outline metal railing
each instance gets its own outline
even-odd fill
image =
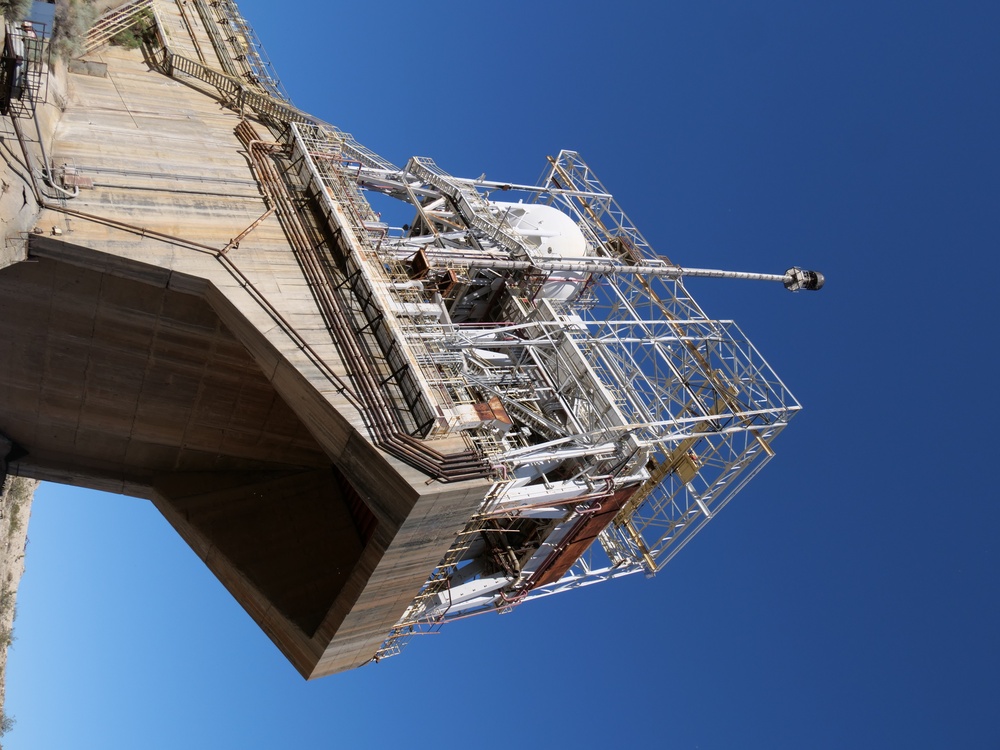
[[[144,12],[154,13],[153,4],[154,0],[135,0],[131,2],[108,11],[97,20],[88,33],[84,49],[85,54],[93,51],[104,44],[108,43],[115,35],[132,27],[142,16]]]

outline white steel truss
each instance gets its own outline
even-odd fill
[[[270,196],[290,218],[290,244],[309,265],[326,321],[347,367],[355,403],[375,444],[443,482],[491,476],[492,488],[393,628],[375,658],[395,654],[411,635],[433,631],[448,621],[490,611],[504,612],[524,601],[639,572],[654,575],[775,455],[770,445],[801,406],[733,321],[711,319],[685,290],[685,275],[780,282],[791,291],[822,288],[823,275],[800,269],[768,274],[682,267],[656,252],[579,154],[567,150],[550,159],[537,186],[454,177],[426,157],[414,157],[400,169],[343,132],[288,105],[255,36],[231,0],[194,0],[224,71],[171,51],[152,4],[138,0],[106,17],[90,40],[95,45],[147,8],[153,11],[162,67],[171,76],[196,78],[211,85],[228,107],[252,112],[282,135],[279,143],[263,142],[246,122],[236,129]],[[393,228],[374,210],[364,191],[402,201],[414,212],[410,223]],[[472,449],[449,453],[457,442]]]
[[[461,432],[494,469],[495,486],[387,639],[378,656],[392,655],[410,635],[435,629],[448,620],[488,611],[505,611],[520,602],[638,572],[655,573],[774,456],[771,443],[801,406],[733,321],[710,319],[684,288],[684,275],[717,276],[780,281],[790,288],[819,288],[814,275],[794,268],[782,275],[681,268],[654,250],[578,154],[566,150],[550,161],[545,178],[534,186],[455,178],[426,158],[412,158],[402,170],[378,158],[353,158],[358,144],[319,124],[289,124],[303,181],[321,186],[328,208],[340,232],[349,227],[366,291],[392,340],[398,341],[396,379],[383,383],[393,399],[415,413],[409,420],[427,440]],[[395,228],[382,223],[358,188],[403,200],[415,210],[412,225]]]

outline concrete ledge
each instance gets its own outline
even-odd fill
[[[69,60],[68,71],[70,73],[95,77],[106,78],[108,74],[108,67],[106,63],[94,61],[88,61],[77,59]]]

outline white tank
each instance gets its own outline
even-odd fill
[[[571,217],[556,208],[547,205],[497,202],[492,204],[510,226],[524,241],[534,259],[541,261],[568,258],[580,259],[586,256],[588,247],[583,233]],[[588,274],[581,272],[553,272],[549,280],[542,287],[539,293],[540,297],[557,300],[568,300],[573,298],[586,281]]]

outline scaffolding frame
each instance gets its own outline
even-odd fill
[[[288,168],[282,178],[306,200],[278,210],[289,216],[309,209],[319,233],[303,246],[303,252],[329,254],[339,266],[324,272],[342,321],[339,346],[355,348],[372,372],[352,376],[373,442],[443,481],[482,477],[485,464],[494,480],[491,489],[386,638],[375,659],[397,653],[410,636],[436,631],[443,623],[489,611],[507,612],[522,602],[640,572],[653,576],[775,456],[770,444],[801,406],[733,321],[710,319],[684,288],[684,275],[781,281],[789,288],[820,288],[822,277],[806,284],[790,270],[783,275],[682,268],[655,251],[578,153],[566,150],[550,160],[537,186],[453,177],[427,157],[413,157],[402,170],[358,143],[353,137],[288,105],[276,84],[257,74],[268,67],[264,57],[239,62],[209,18],[241,34],[236,53],[256,46],[230,0],[196,1],[225,73],[170,51],[158,21],[164,72],[194,77],[211,85],[229,107],[253,111],[284,134],[279,145]],[[469,567],[494,535],[534,528],[548,534],[530,558],[504,562],[497,592],[457,603],[451,596],[451,581],[468,579]],[[512,220],[508,195],[518,195],[570,215],[586,246],[579,257],[546,256]],[[413,226],[387,227],[362,194],[366,189],[406,202],[414,211]],[[464,438],[476,456],[443,455],[396,434],[399,429],[409,438]],[[269,159],[260,154],[259,168],[268,169]]]
[[[786,276],[682,269],[655,252],[579,154],[566,150],[550,161],[546,175],[536,187],[454,178],[427,158],[414,158],[400,171],[357,168],[361,186],[414,204],[419,230],[383,238],[382,257],[410,258],[419,250],[434,268],[447,269],[468,280],[484,269],[504,270],[516,323],[454,325],[448,330],[405,321],[401,326],[409,341],[432,342],[439,363],[447,353],[461,354],[462,380],[473,401],[495,395],[514,420],[536,431],[531,443],[504,438],[490,459],[510,478],[526,466],[549,466],[572,459],[581,466],[578,480],[634,487],[634,493],[591,547],[554,583],[520,589],[516,581],[500,600],[452,613],[427,606],[446,591],[469,542],[486,519],[517,519],[523,508],[504,508],[503,498],[516,484],[510,479],[497,483],[477,516],[471,520],[384,643],[379,657],[391,654],[410,636],[435,630],[445,622],[489,611],[507,611],[521,602],[640,572],[655,575],[775,455],[770,444],[801,406],[734,322],[709,318],[684,287],[683,275],[730,276],[778,281]],[[502,214],[490,209],[489,195],[495,191],[522,190],[532,201],[554,206],[572,216],[588,241],[587,256],[554,260],[537,257]],[[568,281],[579,284],[580,292],[565,300],[544,299],[544,287]],[[546,397],[559,403],[544,410],[538,403]],[[565,425],[550,417],[558,411],[567,415]],[[506,355],[502,365],[485,353]]]
[[[33,118],[38,104],[47,102],[48,76],[51,60],[50,31],[44,23],[37,21],[24,21],[17,25],[6,23],[2,55],[0,59],[0,114],[25,119]]]

